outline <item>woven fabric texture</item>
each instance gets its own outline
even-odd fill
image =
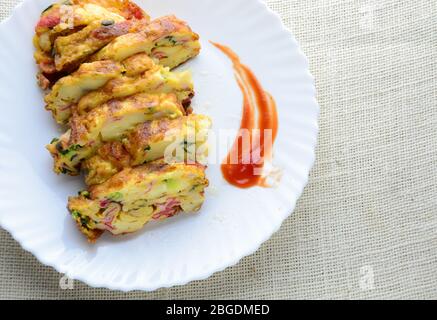
[[[239,298],[280,299],[437,299],[437,18],[437,2],[432,0],[272,0],[267,4],[281,15],[286,26],[293,32],[310,61],[311,71],[315,77],[321,111],[317,160],[308,185],[294,213],[274,236],[255,254],[242,260],[239,264],[206,280],[179,287],[148,293],[138,292],[124,293],[92,288],[76,281],[73,290],[62,290],[59,283],[62,275],[41,264],[14,241],[6,231],[0,231],[0,298],[53,299],[180,299],[202,298],[231,299]],[[0,18],[6,18],[18,0],[0,0]]]

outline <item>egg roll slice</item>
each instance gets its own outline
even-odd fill
[[[91,58],[95,60],[103,60],[110,59],[116,61],[121,61],[137,53],[144,52],[156,59],[159,63],[172,69],[176,67],[199,54],[200,48],[199,36],[191,30],[187,23],[172,15],[161,17],[151,21],[146,27],[138,32],[120,36],[103,48]]]
[[[82,167],[85,174],[85,181],[88,186],[93,185],[100,184],[106,181],[115,174],[127,167],[141,165],[162,158],[168,163],[177,162],[197,163],[206,164],[208,155],[208,147],[207,142],[208,136],[208,132],[211,127],[211,121],[209,117],[202,115],[193,115],[178,118],[173,120],[167,119],[163,119],[146,122],[138,126],[119,141],[105,143],[99,148],[94,156],[83,162]]]
[[[79,27],[83,27],[96,20],[117,17],[122,17],[127,20],[146,20],[150,21],[148,14],[137,5],[129,0],[69,0],[65,1],[59,1],[52,4],[42,11],[39,19],[35,28],[35,32],[38,36],[50,31],[50,40],[53,40],[53,37],[69,29]],[[48,51],[51,49],[41,46]]]
[[[98,61],[90,63],[83,63],[76,72],[57,81],[45,98],[46,105],[46,109],[52,112],[53,118],[60,124],[65,124],[71,116],[73,107],[80,99],[84,95],[89,92],[98,89],[106,84],[108,81],[124,74],[134,76],[145,72],[155,66],[153,60],[145,54],[138,54],[127,59],[121,63],[117,63],[109,60]]]
[[[65,72],[58,72],[55,65],[54,52],[54,43],[58,37],[70,35],[81,30],[96,20],[103,21],[119,21],[135,19],[139,19],[147,22],[151,19],[145,12],[132,2],[121,0],[78,0],[74,1],[65,1],[58,3],[52,5],[42,12],[40,19],[35,28],[35,35],[33,41],[35,49],[34,58],[40,70],[37,77],[39,85],[44,89],[50,88],[57,80],[66,75]]]
[[[89,91],[98,89],[104,85],[110,80],[120,75],[123,69],[120,64],[108,60],[82,64],[78,70],[71,75],[61,78],[53,87],[50,93],[45,97],[46,109],[52,112],[52,115],[58,124],[65,124],[72,115],[72,106],[77,103],[82,96]]]
[[[138,93],[175,93],[182,104],[186,109],[191,104],[191,100],[194,95],[193,83],[191,71],[171,72],[168,68],[161,66],[155,66],[155,67],[141,75],[135,77],[121,76],[111,80],[103,87],[97,90],[88,93],[79,100],[77,108],[78,113],[83,114],[114,98],[120,98],[132,95]]]
[[[83,29],[70,35],[58,37],[54,43],[53,55],[57,72],[73,70],[88,59],[92,54],[119,36],[126,34],[130,32],[134,32],[142,28],[144,22],[139,21],[110,19],[94,21]],[[102,60],[111,60],[109,59],[99,59]]]
[[[63,2],[65,3],[55,3],[44,11],[43,12],[35,28],[35,35],[37,40],[38,48],[47,53],[51,53],[54,42],[58,36],[71,34],[79,29],[84,27],[97,20],[112,19],[118,21],[122,21],[126,19],[125,17],[106,8],[94,4],[86,3],[82,5],[75,5],[71,3]]]
[[[58,139],[54,139],[47,147],[49,151],[54,159],[54,172],[72,175],[79,175],[81,162],[94,155],[95,151],[105,142],[118,140],[139,124],[151,120],[163,118],[168,118],[173,119],[184,115],[184,110],[173,94],[150,95],[148,94],[138,94],[122,100],[113,100],[83,116],[75,115],[71,118],[70,124],[71,128],[62,136]]]
[[[40,19],[35,28],[35,35],[33,41],[35,49],[34,58],[42,73],[47,76],[57,72],[54,62],[53,51],[53,46],[57,37],[69,35],[78,31],[85,27],[95,20],[105,20],[103,19],[122,21],[123,17],[102,7],[93,4],[73,5],[72,2],[66,2],[62,3],[55,3],[42,12]]]
[[[81,192],[78,197],[69,197],[68,208],[82,233],[86,235],[90,242],[95,242],[102,232],[107,231],[114,235],[118,235],[132,233],[142,229],[145,224],[151,221],[167,219],[181,212],[197,212],[204,203],[204,191],[209,183],[205,175],[205,169],[202,165],[168,164],[163,161],[157,161],[134,168],[127,168],[115,175],[103,184],[90,187],[89,191]]]

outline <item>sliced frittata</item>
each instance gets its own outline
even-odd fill
[[[163,119],[146,122],[138,126],[119,141],[105,143],[97,150],[96,155],[83,162],[82,168],[85,173],[85,182],[89,185],[93,185],[103,183],[115,174],[127,167],[141,165],[159,159],[164,158],[166,162],[171,163],[175,162],[200,163],[206,163],[208,152],[208,147],[207,142],[208,136],[208,132],[211,127],[211,121],[207,116],[201,115],[190,115],[172,120],[168,119]]]
[[[58,37],[63,37],[71,35],[98,21],[107,23],[111,21],[118,22],[126,20],[141,20],[147,23],[150,19],[149,16],[135,4],[126,0],[71,0],[53,4],[43,11],[39,20],[35,28],[35,34],[33,42],[35,47],[35,51],[34,58],[40,70],[38,77],[40,86],[44,89],[49,88],[54,82],[65,74],[59,71],[55,64],[55,51],[54,44]]]
[[[168,67],[159,66],[155,66],[143,74],[135,77],[121,76],[109,81],[106,85],[85,95],[79,100],[77,109],[78,113],[82,114],[87,112],[114,98],[120,98],[139,93],[173,93],[177,95],[179,101],[186,107],[190,105],[192,97],[194,96],[193,83],[191,71],[171,72]]]
[[[88,92],[101,88],[110,80],[119,77],[123,74],[127,76],[136,76],[154,67],[155,65],[152,59],[143,53],[133,56],[120,63],[115,62],[108,60],[98,61],[90,63],[83,63],[77,71],[68,76],[64,77],[57,81],[45,98],[46,105],[46,109],[52,112],[52,114],[57,123],[65,125],[71,116],[77,102]]]
[[[77,115],[73,116],[70,122],[71,128],[62,136],[58,139],[54,139],[47,147],[49,151],[54,159],[54,171],[57,173],[64,173],[72,175],[79,175],[80,167],[82,161],[92,156],[95,152],[104,142],[115,141],[120,139],[127,133],[138,125],[146,121],[163,118],[175,119],[184,115],[184,110],[174,94],[148,95],[150,94],[138,94],[122,100],[113,100],[101,106],[82,116]]]
[[[212,121],[206,116],[192,114],[191,101],[194,96],[193,81],[190,71],[170,72],[175,67],[200,54],[199,36],[183,21],[172,15],[151,20],[141,8],[129,0],[62,0],[43,11],[35,29],[34,43],[35,49],[34,57],[39,68],[37,77],[40,87],[46,90],[45,103],[57,123],[69,126],[67,132],[46,146],[54,160],[54,172],[75,175],[84,172],[88,189],[68,199],[68,209],[82,232],[93,243],[105,230],[115,235],[136,232],[150,221],[170,218],[180,212],[196,212],[203,206],[205,189],[209,183],[205,174],[208,151],[208,133]]]
[[[94,21],[80,31],[64,36],[59,37],[55,40],[54,45],[53,53],[56,70],[57,72],[74,70],[90,56],[95,52],[119,36],[138,30],[142,24],[139,22],[122,19],[118,21],[114,19],[108,20],[107,19]]]
[[[171,15],[162,17],[151,21],[143,30],[118,37],[94,55],[93,60],[103,60],[110,59],[116,61],[121,61],[137,53],[144,52],[156,59],[159,63],[172,69],[192,58],[198,55],[200,51],[200,44],[198,34],[194,33],[188,25],[183,21]]]
[[[90,63],[83,63],[78,70],[69,76],[63,78],[56,82],[51,91],[45,98],[46,105],[46,109],[52,112],[53,118],[60,124],[65,124],[72,114],[72,106],[77,103],[80,98],[87,92],[98,89],[104,85],[110,80],[120,75],[123,69],[120,64],[107,60]]]
[[[90,187],[89,191],[81,192],[79,196],[69,198],[68,207],[80,230],[86,235],[90,242],[94,242],[105,230],[117,236],[138,231],[149,221],[167,219],[182,211],[187,212],[195,212],[200,209],[204,201],[204,190],[208,185],[208,181],[205,175],[205,168],[197,164],[192,165],[182,164],[168,164],[163,161],[158,161],[134,168],[127,168],[115,175],[104,183],[96,186]]]

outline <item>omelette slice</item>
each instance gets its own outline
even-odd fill
[[[168,68],[161,66],[155,66],[150,70],[136,77],[121,76],[108,82],[105,86],[97,90],[88,93],[79,100],[77,110],[79,114],[85,113],[112,99],[125,97],[137,93],[175,93],[182,104],[186,108],[190,105],[192,97],[194,96],[193,83],[191,71],[171,72]]]
[[[149,16],[135,4],[127,0],[73,0],[56,3],[50,6],[42,12],[40,19],[35,28],[35,35],[33,41],[35,49],[34,58],[40,70],[38,77],[39,85],[44,89],[51,87],[56,80],[63,76],[63,72],[58,72],[55,65],[54,52],[54,43],[58,37],[70,35],[81,30],[95,21],[108,21],[139,20],[150,21]]]
[[[35,28],[36,35],[40,36],[47,32],[51,32],[45,37],[53,41],[53,37],[69,29],[74,29],[85,26],[95,20],[116,17],[122,17],[127,20],[150,20],[150,17],[136,4],[128,0],[69,0],[67,1],[61,1],[54,3],[42,11],[40,18]],[[43,49],[49,50],[49,48],[42,46]]]
[[[54,119],[60,124],[65,124],[71,116],[75,105],[80,99],[84,95],[89,92],[97,89],[103,86],[110,80],[124,74],[131,76],[135,76],[144,72],[154,67],[154,61],[144,53],[138,54],[127,59],[121,63],[117,63],[112,61],[106,60],[89,63],[83,63],[76,72],[57,81],[45,98],[46,105],[46,109],[52,112]]]
[[[78,175],[82,161],[92,156],[100,145],[105,142],[119,140],[137,125],[146,121],[163,118],[168,118],[173,119],[184,115],[184,110],[173,94],[152,95],[144,94],[135,95],[123,100],[113,100],[90,112],[82,116],[77,115],[73,116],[70,122],[71,128],[60,139],[55,139],[46,147],[49,151],[54,159],[54,171],[57,173],[66,173],[72,175]]]
[[[90,187],[89,191],[81,192],[78,197],[69,197],[68,208],[82,233],[86,235],[89,241],[94,242],[105,230],[117,236],[138,231],[147,223],[153,220],[162,220],[172,217],[181,211],[188,212],[195,212],[200,209],[204,201],[204,191],[209,183],[205,175],[205,169],[202,165],[167,164],[163,161],[158,161],[134,168],[127,168],[120,172],[104,183],[96,186]]]
[[[136,166],[162,158],[168,163],[177,162],[198,163],[205,164],[208,156],[208,146],[207,144],[208,132],[211,127],[211,121],[208,116],[192,114],[188,116],[178,118],[173,120],[167,119],[163,119],[146,122],[138,126],[119,141],[105,143],[98,149],[96,155],[83,162],[82,167],[85,173],[85,181],[87,185],[93,185],[103,183],[115,174],[127,167],[132,166]]]
[[[121,65],[108,60],[82,64],[78,70],[69,76],[63,78],[56,82],[51,91],[45,98],[46,105],[46,109],[52,112],[54,119],[60,124],[65,124],[72,114],[72,107],[85,93],[99,88],[106,84],[109,80],[114,78],[121,74],[122,70]]]
[[[191,30],[191,29],[184,21],[180,20],[174,16],[166,16],[153,20],[143,29],[139,32],[123,35],[117,38],[94,55],[91,59],[98,60],[103,60],[110,59],[116,61],[121,61],[139,52],[144,52],[156,59],[159,63],[172,69],[199,54],[200,48],[199,36]]]
[[[91,55],[117,37],[135,30],[140,23],[122,19],[103,20],[98,20],[94,21],[80,31],[64,36],[59,37],[55,40],[54,45],[53,53],[56,70],[57,72],[64,71],[74,70]]]
[[[119,21],[125,20],[125,17],[118,13],[111,11],[110,8],[106,8],[94,4],[86,3],[79,5],[69,4],[67,2],[54,4],[41,13],[41,17],[35,28],[35,35],[39,49],[43,50],[45,52],[50,53],[52,49],[54,40],[59,36],[73,33],[79,29],[84,27],[97,20],[112,19]]]
[[[49,74],[56,72],[54,64],[54,60],[52,55],[53,45],[57,37],[71,34],[78,31],[88,25],[95,20],[112,19],[119,21],[125,20],[122,16],[108,10],[102,7],[91,4],[85,4],[81,6],[70,4],[55,3],[45,10],[43,12],[35,28],[34,44],[36,51],[34,57],[42,72]]]

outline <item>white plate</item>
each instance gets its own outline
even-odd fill
[[[284,219],[291,214],[307,182],[309,172],[315,157],[314,152],[318,130],[318,109],[312,77],[309,73],[307,60],[294,39],[281,23],[279,18],[259,0],[142,0],[135,1],[154,17],[173,13],[187,21],[201,37],[203,48],[201,55],[181,68],[193,69],[196,92],[194,107],[196,112],[211,115],[215,128],[238,128],[241,115],[242,97],[235,80],[230,62],[209,40],[228,45],[239,54],[243,62],[251,67],[264,86],[276,99],[279,116],[279,131],[275,149],[275,165],[283,169],[284,176],[278,189],[253,188],[246,190],[237,189],[224,182],[217,165],[210,166],[208,173],[212,187],[208,193],[206,202],[199,215],[183,214],[162,223],[150,225],[137,234],[121,237],[104,236],[94,245],[89,245],[76,228],[66,209],[66,198],[83,188],[81,179],[55,175],[51,170],[52,161],[44,146],[60,133],[49,113],[44,110],[43,97],[35,82],[36,68],[34,64],[32,43],[33,29],[41,11],[50,4],[51,0],[26,0],[14,10],[13,15],[0,25],[0,104],[3,110],[0,119],[0,223],[27,250],[31,252],[43,263],[92,286],[124,290],[148,290],[185,284],[190,281],[204,279],[216,272],[235,264],[243,257],[251,254],[279,228]]]

